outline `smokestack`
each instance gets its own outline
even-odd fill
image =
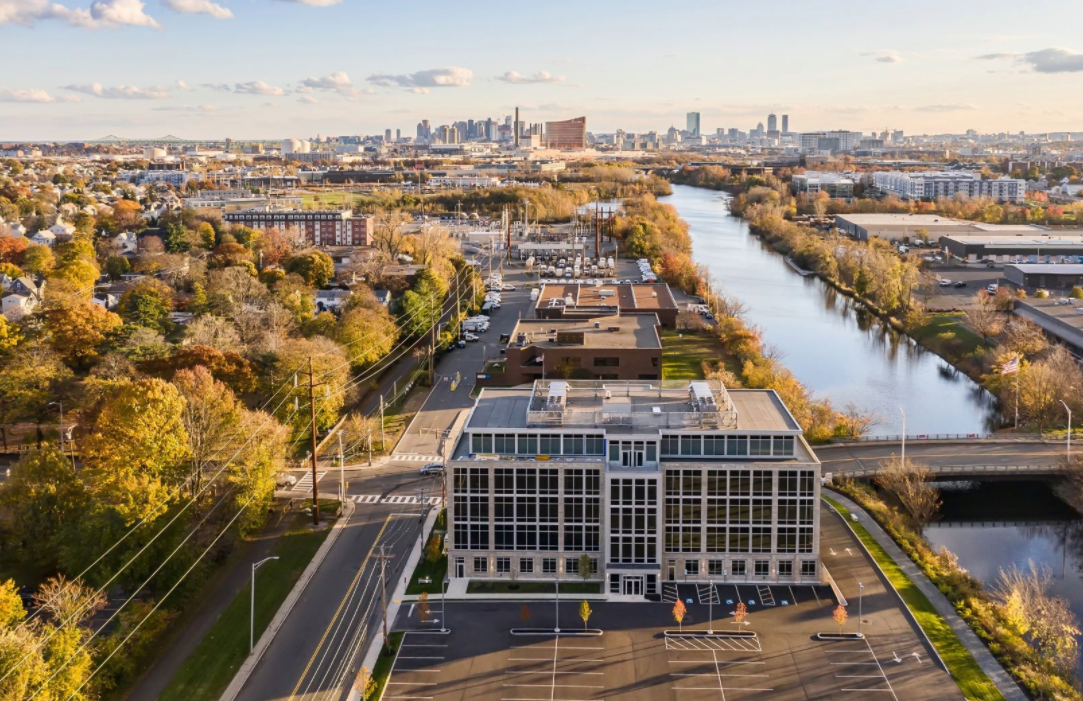
[[[517,149],[520,145],[520,128],[519,113],[519,109],[517,106],[515,109],[514,136],[514,145]]]

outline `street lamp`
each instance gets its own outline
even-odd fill
[[[449,584],[449,579],[446,573],[442,581],[441,600],[441,615],[443,623],[441,630],[442,633],[449,633],[447,624],[446,611],[445,596],[447,587]]]
[[[861,629],[862,624],[863,608],[863,591],[864,587],[863,583],[859,583],[859,607],[858,630],[858,634],[860,638],[862,636]]]
[[[250,655],[254,649],[254,612],[255,590],[255,580],[256,570],[261,566],[269,561],[280,559],[276,556],[272,556],[259,561],[252,564],[250,612]]]
[[[1066,442],[1066,456],[1070,461],[1071,455],[1071,436],[1072,428],[1071,417],[1072,413],[1070,408],[1063,399],[1059,401],[1064,407],[1066,409],[1068,418]]]
[[[558,633],[560,632],[559,620],[559,576],[555,580],[555,632]]]
[[[900,405],[899,410],[902,416],[901,437],[901,462],[905,465],[906,432],[906,414],[903,408]]]

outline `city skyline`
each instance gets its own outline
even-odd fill
[[[510,6],[495,17],[490,9],[464,7],[450,14],[420,0],[395,6],[398,13],[377,13],[353,0],[0,0],[0,35],[13,55],[35,56],[48,46],[49,60],[32,60],[0,79],[0,140],[83,140],[114,134],[127,137],[246,138],[382,133],[389,128],[410,136],[422,118],[436,125],[471,118],[502,118],[519,106],[525,123],[587,116],[590,132],[663,130],[684,125],[687,112],[699,112],[704,135],[721,128],[749,129],[772,113],[789,115],[791,131],[903,129],[906,133],[1015,132],[1071,131],[1079,128],[1083,99],[1070,89],[1083,69],[1083,46],[1062,46],[1037,32],[1005,34],[1004,16],[1017,6],[991,2],[982,14],[920,2],[888,24],[807,15],[797,3],[783,2],[769,17],[743,5],[704,3],[672,21],[669,33],[645,37],[642,20],[654,7],[644,2],[596,3],[576,10],[582,29],[569,32],[562,13]],[[1054,12],[1060,25],[1083,19],[1083,8],[1039,2],[1028,13]],[[772,37],[767,50],[760,32],[744,30],[757,24]],[[320,51],[289,49],[304,46],[317,36]],[[489,32],[494,24],[524,31],[533,41],[516,31]],[[1055,105],[1029,98],[1036,95],[1057,95]]]

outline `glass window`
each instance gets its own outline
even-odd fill
[[[781,577],[793,577],[793,561],[780,561],[777,563],[778,575]]]
[[[698,470],[683,470],[681,480],[681,491],[684,496],[700,496],[702,493],[702,473]]]
[[[726,528],[723,526],[706,526],[706,541],[705,548],[706,552],[726,552]]]
[[[519,568],[519,572],[522,574],[533,574],[534,570],[534,559],[532,558],[521,557],[518,562]]]
[[[779,526],[777,536],[777,552],[782,553],[797,553],[797,530],[795,527],[783,526]]]
[[[494,439],[494,452],[498,454],[515,454],[516,450],[515,445],[516,438],[514,434],[495,434]]]
[[[515,469],[516,485],[516,491],[521,494],[534,494],[538,492],[537,475],[537,469]]]
[[[748,436],[727,436],[726,441],[727,441],[726,456],[744,456],[748,455]]]
[[[493,438],[492,434],[480,434],[481,444],[481,449],[474,452],[489,453],[493,453]]]
[[[473,563],[473,571],[476,573],[488,573],[488,559],[485,557],[475,557]]]
[[[565,574],[579,574],[579,563],[578,558],[569,557],[565,559]]]
[[[675,456],[679,455],[680,445],[679,437],[675,435],[663,435],[661,438],[661,454],[664,456]]]
[[[760,470],[755,470],[752,475],[752,492],[753,496],[770,496],[773,492],[773,475],[772,471]]]
[[[539,454],[546,455],[557,455],[561,454],[561,435],[543,434],[539,436]]]
[[[657,462],[657,444],[653,442],[646,442],[646,461],[649,463],[653,463]]]
[[[542,574],[557,574],[557,558],[546,558],[542,558]]]
[[[579,455],[584,454],[584,435],[568,435],[564,437],[564,454]]]
[[[499,574],[505,574],[510,573],[511,567],[511,557],[496,557],[496,572]]]
[[[753,526],[751,530],[751,552],[758,553],[764,553],[771,552],[772,548],[772,527]]]
[[[815,483],[814,472],[809,470],[804,470],[800,472],[800,481],[799,492],[800,496],[815,496],[815,491],[816,487]]]
[[[771,452],[772,437],[768,436],[763,437],[759,436],[752,436],[749,441],[750,445],[749,454],[753,456],[769,456]]]
[[[708,576],[722,576],[724,571],[723,566],[724,564],[722,560],[708,560]]]
[[[553,468],[544,468],[539,470],[538,492],[541,494],[558,494],[559,490],[558,470]]]
[[[752,499],[751,522],[754,524],[770,524],[772,521],[772,501],[769,499]]]
[[[685,456],[698,456],[702,454],[702,445],[701,436],[697,435],[688,436],[683,434],[680,438],[680,455]]]
[[[754,575],[760,577],[768,577],[770,573],[770,562],[765,560],[756,560],[754,564]]]
[[[518,435],[518,446],[517,453],[524,455],[534,455],[538,454],[538,436],[535,434],[530,434],[526,435]]]
[[[793,436],[775,436],[773,439],[773,455],[777,457],[780,456],[793,456],[795,448],[795,440]]]
[[[750,496],[751,492],[751,471],[747,470],[736,470],[730,472],[730,492],[731,496]]]
[[[698,576],[699,572],[699,561],[695,560],[686,560],[684,563],[684,571],[685,575]]]
[[[812,577],[816,576],[817,568],[817,564],[815,560],[803,560],[801,563],[801,577]]]
[[[729,544],[728,548],[729,552],[749,552],[749,538],[750,536],[748,527],[729,527]]]
[[[514,470],[511,468],[495,468],[494,473],[494,493],[499,494],[510,494],[514,492]]]
[[[585,436],[584,453],[588,455],[601,455],[604,451],[604,438],[601,436]]]
[[[731,560],[731,574],[734,576],[745,576],[747,573],[747,562],[744,560]]]

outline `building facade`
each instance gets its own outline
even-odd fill
[[[586,117],[577,117],[569,120],[546,122],[545,127],[545,147],[552,149],[586,149]]]
[[[701,113],[697,112],[688,112],[686,116],[686,130],[690,136],[697,137],[701,135]]]
[[[950,197],[964,196],[973,197],[989,197],[999,202],[1021,203],[1025,201],[1026,189],[1026,180],[1004,177],[984,181],[978,173],[955,171],[944,171],[908,172],[888,171],[873,173],[873,186],[882,193],[899,197],[906,200],[931,200],[941,196]]]
[[[291,228],[295,228],[302,232],[308,244],[316,246],[371,246],[375,220],[371,217],[355,217],[349,211],[331,210],[304,210],[264,207],[226,213],[223,217],[224,221],[259,229],[277,228],[284,231]]]
[[[853,180],[837,173],[808,171],[793,176],[792,183],[795,194],[806,193],[816,194],[823,192],[833,199],[851,200],[854,195],[854,184]]]
[[[773,390],[728,390],[718,382],[580,381],[536,381],[531,388],[484,388],[469,416],[455,452],[449,463],[448,549],[453,577],[480,579],[601,579],[608,594],[657,595],[664,581],[794,584],[819,582],[819,513],[820,463],[803,439],[801,429]]]

